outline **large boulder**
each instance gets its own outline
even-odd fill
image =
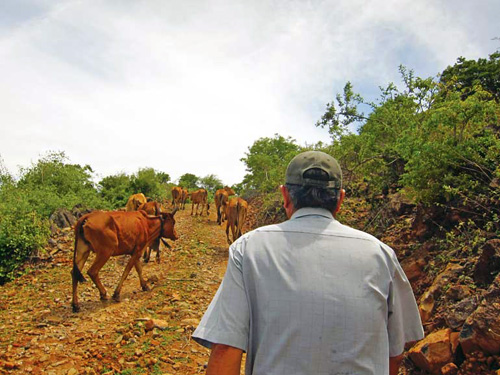
[[[53,213],[50,217],[51,229],[52,233],[56,233],[59,229],[72,228],[80,217],[92,211],[92,210],[85,208],[81,205],[75,205],[71,211],[64,208],[60,208],[53,212]]]
[[[478,350],[482,351],[489,354],[496,354],[500,353],[500,275],[498,275],[490,286],[485,294],[483,299],[476,310],[467,318],[460,332],[460,344],[464,353],[468,354]]]
[[[71,212],[75,217],[77,220],[84,215],[93,211],[93,210],[87,208],[80,204],[78,204],[74,206]]]
[[[433,283],[429,289],[424,293],[420,299],[419,304],[419,309],[421,318],[423,323],[424,323],[430,319],[434,310],[437,299],[441,296],[443,292],[443,288],[447,285],[454,279],[463,271],[463,267],[457,264],[450,263],[443,272],[436,277]]]
[[[461,300],[452,306],[444,312],[444,318],[447,326],[454,330],[460,330],[469,316],[475,311],[478,305],[478,296],[471,296]]]
[[[424,258],[417,259],[411,259],[401,264],[404,271],[409,281],[413,283],[425,276],[424,269],[426,262]]]
[[[458,333],[452,331],[448,328],[431,333],[409,350],[409,358],[421,369],[433,374],[441,374],[441,369],[446,365],[453,362],[454,357],[454,353],[457,347],[458,337]]]
[[[64,208],[60,208],[55,211],[49,218],[52,223],[58,228],[62,229],[64,228],[73,227],[77,220],[73,213],[70,211]]]

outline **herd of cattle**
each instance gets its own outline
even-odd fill
[[[198,215],[198,211],[201,207],[199,215],[203,215],[203,210],[209,216],[208,192],[204,188],[192,192],[180,187],[172,187],[172,212],[163,212],[159,203],[148,199],[141,193],[132,195],[128,200],[124,211],[95,211],[82,216],[75,226],[75,240],[72,276],[72,289],[73,293],[72,306],[74,313],[80,310],[77,292],[78,283],[85,281],[82,270],[91,252],[95,252],[95,258],[87,273],[99,290],[101,300],[108,300],[107,292],[100,280],[99,275],[100,270],[111,256],[126,255],[131,255],[113,295],[114,300],[119,301],[121,289],[126,278],[133,267],[137,270],[142,290],[150,290],[142,275],[141,257],[148,263],[152,249],[156,251],[156,260],[160,262],[160,240],[169,248],[166,238],[175,241],[178,237],[175,228],[175,215],[177,211],[185,209],[186,199],[192,200],[191,215]],[[216,191],[214,198],[217,212],[217,222],[220,226],[226,220],[226,235],[229,245],[242,235],[242,227],[245,221],[248,207],[248,203],[240,197],[228,198],[236,193],[230,188],[225,187]],[[232,241],[230,240],[229,231],[231,229]]]

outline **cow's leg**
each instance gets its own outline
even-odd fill
[[[106,290],[100,280],[98,274],[100,270],[109,259],[110,257],[110,253],[96,252],[96,257],[92,265],[87,272],[89,276],[92,280],[99,290],[101,300],[106,300],[108,299]]]
[[[192,205],[191,216],[193,216],[193,212],[195,203],[193,201]]]
[[[151,249],[152,248],[147,247],[145,251],[144,250],[143,259],[145,263],[148,263],[150,259]]]
[[[120,295],[121,289],[125,280],[130,272],[132,268],[139,259],[141,255],[137,255],[135,254],[140,253],[136,249],[130,259],[126,266],[124,271],[118,284],[113,294],[113,299],[118,302],[120,301]],[[141,284],[142,286],[142,282],[141,280]]]
[[[235,224],[231,226],[231,228],[233,243],[237,238],[237,231],[238,231],[237,227],[237,223],[235,223]]]
[[[156,259],[157,263],[160,263],[160,237],[153,242],[153,243],[150,249],[149,250],[150,254],[153,250],[156,251]]]
[[[243,212],[243,209],[241,209],[239,214],[237,230],[237,238],[241,237],[242,235],[242,228],[245,220],[246,212]]]
[[[77,248],[75,256],[75,264],[78,270],[82,271],[85,263],[88,258],[91,251],[89,247],[84,241],[78,240],[76,247]],[[77,292],[78,280],[73,270],[72,275],[72,296],[73,294],[72,304],[73,312],[79,312],[80,310]]]
[[[158,238],[156,247],[157,249],[156,260],[158,264],[159,264],[161,260],[160,257],[160,238]]]
[[[143,291],[149,291],[150,289],[146,282],[143,278],[142,271],[142,265],[139,260],[138,258],[137,260],[134,264],[134,266],[138,274],[141,287]]]
[[[221,225],[222,221],[221,220],[221,216],[220,207],[218,204],[216,208],[217,210],[217,221],[218,225]]]
[[[229,234],[229,219],[226,223],[226,235],[228,244],[231,245],[232,242],[230,241]]]

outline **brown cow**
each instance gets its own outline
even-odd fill
[[[223,189],[227,192],[229,196],[234,195],[236,194],[234,190],[231,188],[227,186],[223,186],[225,187]]]
[[[180,205],[182,206],[180,207],[183,211],[185,209],[185,205],[188,198],[189,194],[187,189],[183,188],[182,191]]]
[[[229,197],[230,196],[235,194],[234,190],[227,186],[226,186],[222,189],[218,189],[215,194],[214,199],[216,207],[217,213],[217,222],[220,226],[225,219],[225,215],[226,207]]]
[[[111,256],[126,255],[131,255],[113,295],[114,300],[119,301],[122,286],[132,267],[136,269],[143,290],[150,290],[142,275],[142,267],[140,259],[147,246],[151,245],[157,238],[168,238],[173,240],[177,239],[174,216],[175,212],[171,213],[162,213],[158,216],[149,217],[145,211],[128,212],[112,211],[95,211],[81,217],[75,226],[75,244],[72,274],[73,296],[72,305],[74,313],[79,311],[77,291],[78,282],[86,281],[82,274],[83,267],[91,252],[96,254],[94,261],[87,273],[99,290],[101,300],[108,299],[106,290],[100,280],[98,275],[100,270]]]
[[[225,219],[225,212],[229,197],[227,192],[223,189],[220,189],[216,191],[214,198],[217,214],[217,222],[220,226]]]
[[[147,199],[142,192],[137,194],[131,195],[128,200],[126,206],[126,211],[136,211],[140,205],[141,205],[147,202]]]
[[[171,191],[172,197],[172,204],[174,208],[174,209],[178,207],[179,207],[181,201],[182,195],[182,191],[183,191],[182,187],[176,186],[174,188],[173,186]]]
[[[237,197],[233,197],[227,205],[226,210],[226,234],[228,243],[229,245],[242,235],[242,228],[245,221],[248,208],[248,203],[244,199]],[[232,235],[233,241],[230,241],[229,236],[229,228],[231,228]]]
[[[208,194],[207,190],[203,189],[199,189],[195,191],[188,194],[191,200],[192,204],[192,208],[191,215],[193,215],[194,207],[196,204],[196,217],[198,214],[198,210],[201,204],[201,209],[200,216],[204,215],[203,214],[203,209],[206,208],[206,213],[208,217],[209,213]]]
[[[138,210],[142,210],[146,212],[149,216],[159,216],[161,212],[161,208],[159,203],[154,201],[149,201],[145,203],[138,207]],[[151,247],[147,247],[144,253],[143,258],[145,263],[149,263],[151,252],[152,250],[156,251],[156,259],[157,263],[160,263],[160,237],[152,243]],[[169,244],[163,239],[163,243],[169,248],[171,248]]]

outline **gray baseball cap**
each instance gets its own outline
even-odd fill
[[[340,189],[342,185],[342,174],[341,169],[337,161],[332,156],[320,151],[307,151],[295,156],[290,162],[286,171],[286,183],[290,184],[338,189]],[[327,181],[307,178],[303,176],[305,172],[313,168],[317,168],[322,170],[328,174],[329,178]]]

